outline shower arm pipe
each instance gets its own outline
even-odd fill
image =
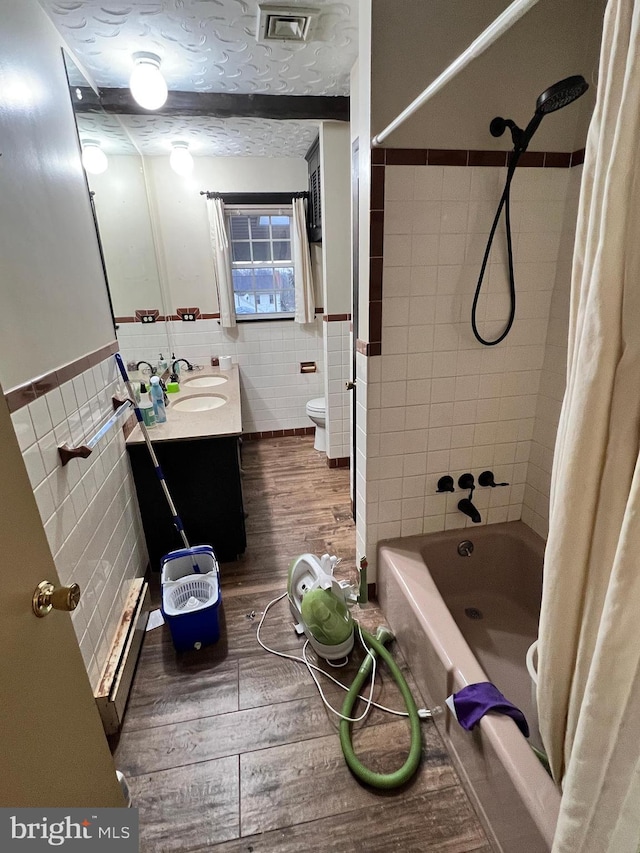
[[[427,101],[431,98],[464,69],[469,64],[495,42],[536,4],[540,0],[514,0],[469,46],[459,57],[455,60],[383,130],[372,138],[372,147],[377,147]]]

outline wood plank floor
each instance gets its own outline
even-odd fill
[[[222,638],[216,646],[176,655],[166,625],[146,634],[121,734],[113,746],[117,767],[127,775],[134,802],[140,811],[142,853],[219,851],[225,853],[382,853],[416,851],[443,853],[491,853],[491,848],[463,790],[432,722],[423,724],[423,759],[417,775],[402,789],[384,793],[359,784],[347,769],[339,744],[336,719],[326,711],[304,666],[268,654],[256,643],[256,625],[267,603],[285,590],[289,562],[303,552],[336,554],[342,558],[335,574],[355,580],[355,534],[349,506],[349,471],[329,468],[309,437],[293,437],[245,443],[243,450],[244,487],[248,543],[243,559],[222,565]],[[374,709],[364,724],[354,725],[354,745],[361,759],[375,770],[388,772],[403,764],[410,743],[406,721]],[[299,654],[303,643],[294,631],[285,599],[272,606],[262,636],[273,648]],[[383,670],[376,698],[391,707],[403,706],[394,683]],[[384,620],[375,602],[353,612],[371,630]],[[356,651],[340,674],[349,684],[362,658]],[[398,647],[391,647],[420,705],[419,693]],[[339,708],[343,693],[327,680],[326,695]],[[160,599],[157,575],[152,582],[156,606]]]

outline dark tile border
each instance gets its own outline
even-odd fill
[[[100,363],[120,349],[117,341],[113,341],[97,350],[19,386],[8,390],[3,394],[10,412],[14,412],[61,385]]]
[[[351,314],[325,314],[323,318],[324,322],[343,322],[351,320]]]
[[[303,428],[299,428],[278,430],[262,431],[242,434],[242,439],[245,441],[252,441],[280,437],[299,436],[314,435],[315,431],[315,427],[305,427]]]
[[[475,166],[499,167],[507,165],[510,152],[497,150],[433,149],[375,148],[371,150],[372,176],[372,210],[381,208],[374,204],[373,175],[379,172],[376,167],[388,165],[406,165]],[[582,163],[584,159],[584,148],[574,152],[525,152],[521,157],[519,162],[522,166],[538,168],[568,168]]]
[[[327,465],[330,469],[343,468],[350,468],[350,457],[331,458],[327,457]]]

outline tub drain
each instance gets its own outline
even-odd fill
[[[473,620],[479,620],[483,619],[483,614],[479,609],[472,607],[468,607],[470,608],[465,608],[465,615],[469,618]]]

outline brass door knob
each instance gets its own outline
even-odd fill
[[[79,585],[74,583],[67,587],[61,587],[57,588],[51,583],[45,580],[39,584],[34,592],[32,602],[33,610],[36,616],[43,617],[47,615],[52,609],[66,611],[71,611],[75,610],[80,600],[81,592]]]

